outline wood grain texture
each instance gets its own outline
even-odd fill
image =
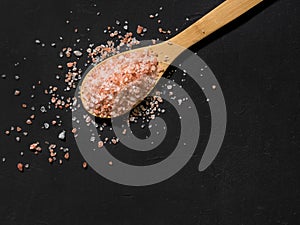
[[[189,27],[171,39],[171,43],[172,42],[183,47],[188,48],[209,35],[238,17],[246,12],[264,0],[227,0],[221,4],[213,10],[197,21]]]

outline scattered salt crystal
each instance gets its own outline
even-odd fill
[[[75,56],[79,57],[82,56],[82,52],[78,50],[76,50],[73,52]]]
[[[167,89],[169,90],[172,89],[172,85],[167,85]]]
[[[178,105],[181,105],[182,103],[182,99],[178,99]]]
[[[59,132],[58,138],[61,140],[65,140],[65,136],[66,132],[64,129],[60,134]]]
[[[46,109],[45,106],[41,106],[40,109],[41,112],[44,113],[48,111]]]
[[[91,142],[95,142],[95,137],[93,135],[90,139]]]
[[[15,90],[14,94],[15,96],[19,96],[21,92],[19,90]]]
[[[49,123],[44,123],[44,127],[45,129],[49,129],[50,126]]]

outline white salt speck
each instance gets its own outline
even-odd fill
[[[60,140],[64,140],[65,139],[65,135],[66,131],[64,130],[60,133],[59,133],[58,137]]]
[[[94,136],[90,138],[90,141],[93,142],[95,141],[95,137]]]
[[[49,129],[49,125],[50,127],[49,123],[44,123],[44,127],[45,129]]]
[[[82,52],[78,50],[76,50],[73,52],[75,56],[79,57],[82,56]]]
[[[47,112],[46,108],[43,106],[41,106],[40,111],[43,113]]]
[[[182,103],[182,99],[178,99],[178,105],[181,105]]]

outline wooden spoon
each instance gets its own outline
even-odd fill
[[[190,47],[212,33],[230,22],[246,12],[250,9],[255,6],[264,0],[226,0],[221,4],[190,26],[183,31],[172,38],[169,41],[158,44],[140,48],[121,53],[111,57],[103,61],[97,65],[87,74],[82,82],[81,97],[82,102],[85,109],[91,114],[99,117],[104,118],[103,116],[95,115],[95,113],[87,107],[87,103],[82,96],[85,94],[85,88],[89,88],[85,83],[86,78],[97,68],[101,67],[104,63],[108,63],[116,57],[122,54],[135,51],[144,51],[148,48],[152,52],[156,53],[160,68],[165,71],[173,60],[177,58],[185,49]],[[158,73],[157,81],[160,79],[164,72]],[[172,44],[182,46],[182,48],[176,48],[172,47]],[[147,92],[148,94],[153,88],[153,86],[150,86]],[[139,101],[142,101],[146,95],[139,99]],[[168,58],[168,63],[166,63],[166,55]],[[138,101],[137,100],[136,104],[140,103]],[[127,110],[131,110],[132,107]]]

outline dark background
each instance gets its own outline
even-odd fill
[[[129,187],[116,184],[101,177],[91,169],[83,170],[81,164],[83,160],[71,136],[67,138],[72,151],[71,160],[62,166],[48,164],[46,155],[35,156],[27,150],[26,140],[19,144],[11,137],[5,137],[3,132],[11,126],[23,123],[30,113],[19,108],[22,101],[29,101],[30,87],[40,79],[45,87],[50,83],[56,82],[55,77],[59,60],[57,56],[59,49],[73,43],[79,36],[82,40],[79,45],[86,49],[88,37],[95,43],[102,43],[109,38],[103,34],[103,28],[117,19],[121,21],[128,20],[130,29],[134,31],[137,24],[145,25],[148,29],[145,39],[156,38],[158,25],[148,18],[149,14],[156,12],[161,5],[164,9],[160,14],[164,26],[173,30],[177,27],[181,30],[222,2],[217,0],[123,1],[89,1],[85,0],[67,1],[48,1],[32,0],[26,1],[0,0],[0,48],[1,52],[0,73],[7,73],[7,79],[1,81],[0,93],[2,98],[1,113],[0,157],[6,157],[6,163],[0,162],[0,225],[58,225],[62,224],[145,225],[195,225],[216,224],[229,225],[300,224],[300,179],[299,168],[300,125],[299,30],[299,1],[293,0],[267,1],[229,25],[215,33],[192,48],[210,67],[218,79],[225,97],[228,111],[228,125],[227,132],[221,151],[211,166],[201,174],[196,170],[201,157],[201,151],[197,152],[190,162],[175,176],[164,182],[149,187]],[[21,160],[29,162],[31,167],[22,174],[16,170],[16,163]],[[37,96],[31,103],[41,104],[48,99],[44,96]],[[31,140],[41,135],[38,128],[31,128]],[[16,98],[13,94],[14,88],[20,88],[25,95]],[[65,114],[64,126],[71,126],[70,114]],[[48,45],[44,48],[33,43],[36,38]],[[49,132],[47,138],[56,140],[56,133]],[[57,48],[48,47],[52,41],[57,43]],[[17,81],[13,78],[15,74],[20,74],[21,80]],[[79,27],[79,35],[72,32],[75,27]],[[65,37],[63,43],[58,40],[59,36]],[[24,158],[20,156],[19,151],[25,151]],[[91,27],[91,32],[85,32],[86,27]],[[20,66],[14,67],[15,62],[20,62]],[[64,22],[68,19],[72,22],[68,25]],[[100,10],[101,16],[95,15]],[[188,16],[190,21],[184,20]]]

